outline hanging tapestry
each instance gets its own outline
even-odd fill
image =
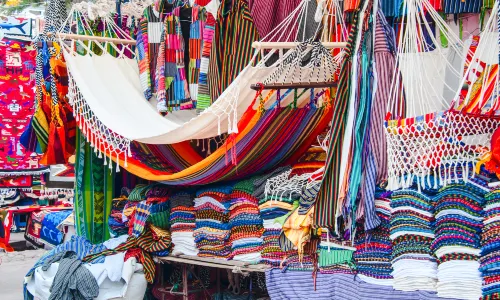
[[[75,167],[76,173],[76,180],[74,208],[75,212],[75,227],[78,235],[84,237],[93,243],[101,243],[110,237],[108,226],[108,219],[111,209],[111,202],[113,198],[113,187],[114,169],[108,169],[109,163],[106,166],[106,160],[99,158],[78,130],[77,133],[77,150]]]
[[[37,33],[35,25],[35,20],[27,18],[20,17],[6,16],[0,16],[0,27],[5,35],[11,36],[15,36],[34,37]]]
[[[21,144],[20,137],[28,125],[33,114],[34,94],[34,90],[35,82],[34,77],[36,52],[31,43],[7,40],[0,45],[0,170],[5,172],[14,171],[23,171],[22,175],[30,175],[38,172],[40,168],[39,162],[40,156],[31,151],[27,151]]]

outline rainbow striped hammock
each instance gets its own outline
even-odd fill
[[[297,158],[306,150],[316,137],[327,125],[331,119],[331,113],[329,93],[319,95],[320,91],[310,91],[297,98],[290,90],[280,95],[273,91],[257,100],[249,85],[269,76],[276,68],[265,66],[265,60],[274,53],[271,52],[256,63],[257,54],[252,65],[247,66],[212,106],[199,115],[193,117],[193,111],[179,111],[163,117],[144,99],[139,80],[137,63],[121,54],[127,46],[104,45],[95,41],[105,54],[96,56],[85,43],[73,40],[88,51],[83,55],[77,54],[72,47],[65,46],[63,52],[67,62],[70,88],[69,97],[81,131],[95,150],[110,158],[128,171],[145,179],[185,185],[200,184],[243,177],[257,171],[265,171],[275,166]],[[189,141],[217,136],[226,132],[231,135],[223,146],[206,158],[200,157],[190,145]],[[118,28],[109,28],[118,36],[128,36]],[[117,56],[107,55],[108,46],[115,47]],[[289,51],[280,57],[281,62],[295,51]],[[114,22],[105,22],[111,26]]]

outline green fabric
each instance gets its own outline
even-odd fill
[[[355,266],[353,257],[354,251],[350,250],[334,248],[332,247],[330,250],[322,248],[318,250],[319,255],[318,258],[318,267],[325,267],[344,264],[354,268]]]
[[[148,222],[149,221],[154,225],[162,229],[168,229],[169,227],[169,219],[170,215],[169,211],[162,211],[164,212],[154,213],[149,216]]]
[[[98,157],[83,136],[79,130],[77,130],[77,148],[75,169],[76,177],[76,186],[75,190],[76,194],[75,201],[75,227],[78,235],[83,236],[94,244],[101,243],[110,237],[108,226],[108,219],[111,209],[111,204],[113,197],[113,190],[114,168],[110,169],[108,165],[104,165],[104,160]]]

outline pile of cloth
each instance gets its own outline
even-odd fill
[[[173,245],[172,254],[176,255],[181,254],[195,256],[198,254],[193,234],[195,227],[195,220],[194,195],[186,192],[180,192],[173,195],[170,199],[171,210],[170,213],[170,228]]]
[[[108,221],[109,223],[109,228],[112,235],[117,236],[125,234],[128,234],[129,229],[128,224],[129,219],[128,218],[135,207],[139,203],[135,201],[128,201],[127,197],[121,197],[112,200],[112,206]]]
[[[453,184],[441,189],[434,199],[435,209],[435,238],[432,244],[432,249],[438,260],[438,277],[437,292],[439,297],[453,297],[461,299],[478,299],[481,295],[481,275],[479,271],[479,257],[481,249],[481,231],[483,226],[482,209],[484,202],[484,191],[475,186],[467,184]]]
[[[433,209],[431,201],[427,196],[415,190],[407,189],[394,192],[391,199],[390,236],[392,247],[393,288],[397,290],[410,291],[420,290],[435,291],[437,279],[437,265],[436,260],[433,256],[430,248],[434,237],[434,232],[432,227],[433,217]]]
[[[264,231],[262,218],[260,216],[258,199],[252,196],[253,190],[253,178],[236,183],[230,196],[229,219],[230,236],[229,241],[231,244],[231,259],[248,262],[257,263],[261,260],[261,253],[263,241],[262,236]]]
[[[231,245],[229,241],[230,230],[229,229],[229,212],[230,200],[229,196],[233,190],[230,184],[225,186],[208,187],[198,191],[194,203],[196,223],[195,229],[193,235],[195,239],[197,249],[199,249],[198,256],[225,259],[229,259],[231,254]]]
[[[483,226],[481,255],[480,262],[480,270],[482,274],[483,281],[482,294],[483,295],[482,299],[487,300],[500,298],[500,271],[498,268],[498,261],[500,261],[500,235],[498,234],[500,231],[500,190],[496,190],[486,195],[485,200]]]
[[[41,257],[25,277],[24,286],[24,299],[38,299],[42,300],[53,299],[95,299],[99,300],[112,299],[143,299],[147,286],[143,265],[133,256],[127,256],[125,252],[120,253],[110,256],[97,256],[91,264],[83,261],[85,257],[113,250],[126,241],[128,237],[124,235],[107,241],[101,244],[94,245],[81,236],[74,236],[67,242],[56,247]]]
[[[318,266],[320,273],[329,274],[341,273],[350,274],[355,274],[354,273],[356,267],[353,255],[356,250],[356,248],[350,246],[349,243],[344,243],[334,240],[331,234],[327,228],[321,228],[321,241],[318,247]]]
[[[393,283],[391,258],[392,254],[392,245],[390,237],[390,219],[391,217],[390,198],[382,197],[385,195],[381,195],[375,199],[376,214],[381,222],[380,225],[370,232],[365,232],[363,226],[359,226],[355,241],[356,253],[355,251],[354,256],[359,277],[363,280],[370,283],[392,286]]]

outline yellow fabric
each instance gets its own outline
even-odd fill
[[[291,210],[294,208],[292,204],[287,203],[279,201],[272,201],[272,200],[260,205],[259,204],[259,209],[274,208],[282,208],[284,209]]]
[[[299,215],[297,208],[286,221],[283,226],[283,231],[285,235],[298,249],[299,261],[302,261],[304,250],[304,246],[310,239],[311,235],[311,231],[313,220],[314,206],[304,215]]]

